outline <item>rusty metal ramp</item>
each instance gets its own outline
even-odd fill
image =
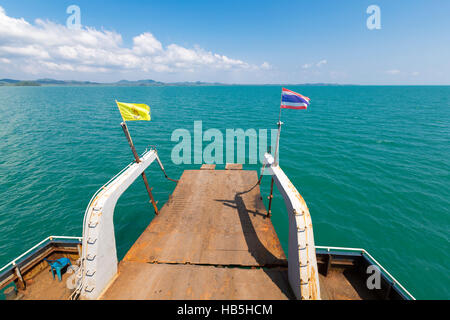
[[[282,299],[293,298],[287,278],[287,261],[275,231],[262,201],[256,171],[232,170],[187,170],[183,174],[177,186],[168,201],[135,243],[120,263],[118,275],[102,296],[103,299]]]

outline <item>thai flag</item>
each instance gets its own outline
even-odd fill
[[[300,94],[284,88],[282,88],[281,108],[290,109],[306,109],[309,105],[310,99],[307,97]]]

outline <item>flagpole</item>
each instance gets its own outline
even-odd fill
[[[281,115],[282,107],[281,109],[282,98],[282,94],[281,92],[280,103],[279,120],[277,124],[278,128],[278,130],[276,146],[274,158],[274,165],[278,165],[278,158],[277,160],[279,150],[280,138],[281,130],[281,126],[283,123],[281,121]]]
[[[133,143],[132,139],[125,121],[122,116],[123,121],[121,124],[121,126],[123,130],[131,149],[137,163],[140,163],[141,161]],[[150,198],[150,201],[154,207],[155,213],[157,216],[159,213],[159,211],[157,207],[157,201],[155,201],[153,196],[152,193],[152,188],[149,187],[148,181],[144,170],[141,175],[143,179],[146,189]]]
[[[274,163],[273,165],[277,166],[278,164],[277,155],[278,157],[280,139],[281,129],[281,125],[283,124],[281,121],[281,113],[282,107],[281,109],[282,97],[282,92],[280,98],[280,103],[279,120],[277,124],[278,128],[278,130],[276,146],[274,157]],[[271,186],[270,194],[269,198],[268,217],[269,219],[271,216],[271,208],[273,196],[273,191],[274,179],[272,175]]]

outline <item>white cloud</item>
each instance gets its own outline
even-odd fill
[[[267,62],[265,62],[259,67],[264,70],[268,70],[272,69],[272,66]]]
[[[161,52],[163,49],[161,42],[156,39],[152,34],[147,32],[133,38],[134,49],[136,53],[141,54],[153,54],[157,52]]]
[[[316,67],[321,67],[323,65],[327,64],[327,60],[323,59],[316,63],[307,63],[302,65],[301,68],[304,69],[309,69],[315,66]]]
[[[401,71],[396,69],[390,69],[392,70],[387,70],[386,72],[387,74],[396,75],[401,73]]]
[[[327,60],[324,59],[324,60],[319,61],[316,65],[317,67],[321,67],[323,65],[327,64]]]
[[[14,18],[7,15],[4,9],[0,6],[0,71],[8,65],[11,72],[11,64],[19,71],[35,74],[44,73],[66,74],[67,72],[90,73],[123,71],[164,72],[192,72],[202,70],[254,70],[261,69],[266,70],[272,68],[266,61],[260,66],[251,65],[241,60],[234,59],[196,47],[192,48],[187,48],[174,44],[170,44],[165,47],[153,34],[146,32],[134,37],[132,48],[123,47],[122,35],[114,32],[87,27],[77,30],[69,29],[65,26],[49,21],[37,19],[34,25],[22,19]]]

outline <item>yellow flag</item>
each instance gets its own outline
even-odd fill
[[[116,101],[118,107],[124,121],[136,121],[140,120],[149,121],[151,120],[150,113],[150,107],[146,104],[124,103]]]

